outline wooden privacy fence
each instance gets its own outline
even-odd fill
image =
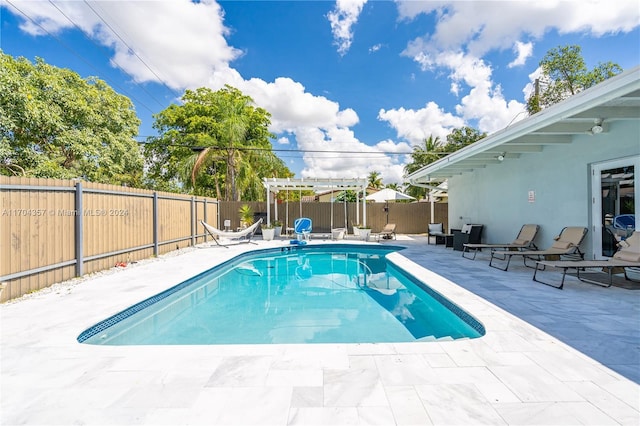
[[[135,261],[206,241],[207,237],[199,223],[199,219],[218,225],[218,205],[215,199],[68,180],[21,178],[0,176],[0,188],[2,203],[0,207],[0,280],[4,287],[0,294],[0,301],[5,301],[71,278],[113,267],[116,263]]]
[[[313,232],[328,233],[332,228],[341,228],[345,226],[345,217],[348,230],[352,233],[352,226],[362,222],[363,207],[361,203],[357,208],[356,203],[347,203],[345,212],[345,207],[343,203],[317,202],[292,202],[288,203],[284,202],[277,205],[277,218],[285,226],[293,227],[294,220],[299,217],[308,217],[312,219],[313,227]],[[428,223],[435,222],[444,222],[444,228],[448,230],[448,205],[440,203],[434,204],[434,221],[431,220],[431,203],[418,202],[412,203],[397,203],[389,202],[388,207],[388,222],[397,224],[396,232],[404,234],[415,234],[426,233]],[[266,202],[235,202],[219,201],[221,224],[226,220],[230,220],[232,229],[236,229],[240,223],[238,211],[243,204],[249,205],[254,213],[254,221],[261,217],[266,220]],[[386,203],[372,203],[368,202],[366,210],[367,218],[367,226],[371,227],[372,232],[379,232],[387,222],[387,213],[384,209]],[[270,204],[270,217],[272,222],[276,220],[276,211],[275,204]]]

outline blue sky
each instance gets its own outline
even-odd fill
[[[34,1],[0,0],[2,21],[0,45],[4,53],[33,60],[38,56],[53,65],[72,69],[84,77],[97,76],[133,101],[141,121],[140,140],[154,133],[152,116],[178,100],[185,89],[206,86],[216,90],[227,84],[235,86],[272,114],[273,146],[297,177],[366,177],[372,170],[381,173],[384,183],[402,182],[403,170],[412,147],[431,135],[443,138],[453,129],[466,125],[491,133],[525,117],[524,104],[541,59],[550,48],[572,44],[580,45],[589,69],[599,62],[614,61],[626,69],[640,65],[640,9],[637,0],[444,1],[199,1],[177,0],[155,1]]]

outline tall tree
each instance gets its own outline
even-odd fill
[[[145,148],[149,174],[148,185],[154,187],[173,186],[190,190],[197,195],[213,195],[219,199],[232,200],[262,200],[264,196],[262,189],[262,177],[291,177],[291,172],[273,152],[270,140],[273,136],[268,130],[270,115],[266,110],[254,106],[252,99],[229,85],[216,91],[206,88],[200,88],[194,91],[187,90],[181,99],[182,105],[172,105],[155,116],[154,126],[159,132],[159,136],[150,138]]]
[[[437,136],[430,135],[429,137],[423,140],[423,145],[417,145],[413,147],[413,151],[411,154],[411,162],[407,163],[404,168],[405,175],[408,175],[437,160],[443,156],[442,151],[442,144],[441,139]],[[424,198],[426,195],[426,188],[410,185],[406,185],[406,193],[418,199]]]
[[[415,145],[411,154],[411,162],[406,164],[403,171],[408,175],[431,163],[436,161],[443,156],[442,149],[441,139],[437,136],[430,135],[428,138],[423,140],[423,145]]]
[[[454,129],[446,138],[446,143],[441,149],[446,153],[451,153],[470,145],[481,139],[485,138],[487,134],[471,127],[467,126],[462,126],[464,127]]]
[[[610,62],[600,63],[593,69],[589,71],[582,56],[580,46],[574,45],[568,45],[551,49],[539,63],[542,73],[536,83],[535,89],[527,101],[527,110],[531,115],[549,106],[559,102],[579,92],[622,72],[622,68],[617,64]]]
[[[446,143],[442,142],[439,137],[433,137],[433,135],[423,141],[424,146],[418,145],[414,147],[411,155],[412,161],[404,166],[404,170],[406,175],[413,173],[427,165],[432,163],[447,155],[486,137],[486,134],[468,126],[454,129],[446,138]],[[426,196],[426,188],[419,187],[412,185],[408,185],[406,193],[418,199]]]
[[[103,81],[93,77],[84,79],[71,70],[58,68],[47,64],[39,57],[33,64],[24,58],[14,58],[0,51],[0,174],[56,178],[79,178],[95,182],[138,186],[142,183],[143,159],[135,138],[140,122],[129,99],[118,94]]]
[[[377,189],[382,188],[383,185],[381,177],[380,178],[380,173],[376,171],[373,171],[369,173],[367,180],[368,181],[367,185],[372,188],[376,188]]]

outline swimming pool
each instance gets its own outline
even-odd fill
[[[263,344],[284,343],[353,343],[404,342],[474,338],[484,335],[484,327],[472,316],[406,272],[387,261],[386,254],[403,249],[399,246],[384,246],[337,244],[324,244],[258,250],[241,255],[137,304],[85,330],[78,338],[79,343],[105,345]]]

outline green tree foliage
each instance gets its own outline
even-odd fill
[[[470,127],[465,126],[453,130],[446,138],[446,144],[442,147],[442,151],[448,154],[456,151],[474,143],[486,137],[486,133]]]
[[[536,83],[537,87],[527,101],[527,110],[531,115],[565,99],[622,72],[622,68],[617,64],[610,62],[600,63],[593,69],[589,71],[582,56],[580,46],[574,45],[568,45],[551,49],[539,63],[542,73]]]
[[[344,190],[346,191],[341,191],[335,198],[336,203],[337,202],[358,202],[358,193],[355,192],[357,191],[349,190]]]
[[[367,185],[371,188],[375,188],[378,189],[383,187],[382,178],[381,180],[380,173],[376,171],[371,171],[373,172],[370,172],[367,179],[368,181]]]
[[[24,58],[16,59],[0,51],[0,174],[53,178],[80,178],[95,182],[136,186],[141,185],[143,170],[143,160],[135,138],[140,122],[129,99],[116,93],[103,81],[96,78],[83,79],[73,71],[52,66],[39,59],[33,64]]]
[[[227,86],[215,92],[207,88],[200,88],[194,91],[187,90],[181,99],[181,105],[172,105],[155,116],[154,127],[159,131],[159,136],[150,138],[144,149],[148,168],[148,186],[155,188],[188,191],[198,195],[208,195],[227,200],[263,200],[265,195],[262,183],[262,177],[289,177],[293,174],[273,152],[270,139],[274,137],[268,130],[270,115],[265,109],[254,107],[252,99],[233,87]]]
[[[404,172],[408,175],[431,163],[436,161],[443,156],[443,148],[441,139],[432,135],[422,141],[424,145],[417,145],[413,147],[413,151],[411,154],[411,162],[407,163],[404,168]]]
[[[409,175],[449,154],[454,152],[479,140],[486,137],[486,133],[480,131],[467,126],[455,129],[446,137],[446,143],[443,143],[439,137],[430,136],[423,141],[424,145],[415,145],[411,154],[412,161],[406,164],[404,168],[405,175]],[[408,184],[406,193],[418,199],[426,197],[427,189]]]
[[[443,156],[443,145],[441,139],[436,136],[430,135],[428,138],[423,140],[424,145],[417,145],[413,147],[413,151],[411,154],[412,161],[406,164],[404,168],[404,171],[406,175],[412,174],[428,164],[436,161]],[[424,198],[426,195],[426,188],[411,185],[407,185],[406,193],[418,199]]]

